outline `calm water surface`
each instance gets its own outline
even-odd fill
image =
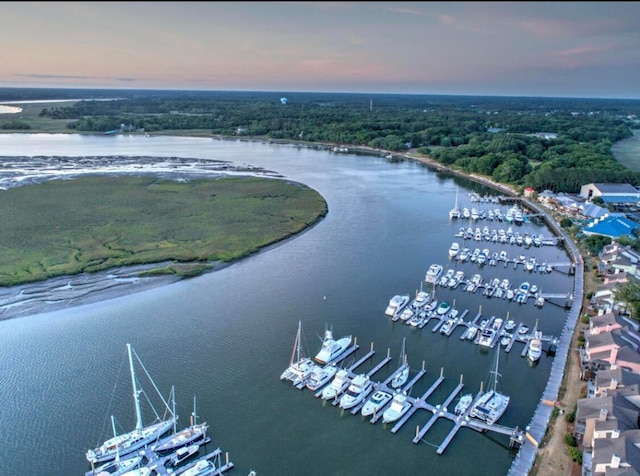
[[[479,268],[474,264],[449,263],[447,251],[461,223],[448,220],[458,186],[460,205],[470,206],[467,191],[490,192],[475,184],[435,173],[411,161],[393,163],[381,158],[254,143],[171,137],[36,135],[0,135],[0,156],[58,155],[63,156],[122,155],[197,157],[263,166],[316,189],[328,201],[329,213],[321,223],[291,240],[217,272],[148,291],[66,310],[0,321],[0,427],[0,475],[78,475],[90,470],[84,452],[110,436],[110,414],[114,414],[124,432],[135,425],[125,346],[130,342],[165,395],[174,384],[182,424],[187,425],[195,395],[199,417],[210,424],[211,450],[221,446],[236,466],[230,474],[245,475],[252,467],[261,475],[359,475],[382,474],[505,475],[515,455],[505,436],[462,428],[442,456],[435,451],[454,424],[441,418],[417,445],[412,443],[417,427],[425,424],[432,415],[421,409],[394,435],[387,426],[350,415],[278,379],[289,360],[299,319],[310,354],[318,351],[325,324],[332,325],[336,337],[353,333],[361,347],[356,359],[373,345],[376,355],[359,369],[370,370],[390,352],[393,361],[373,376],[382,381],[396,368],[402,340],[406,337],[408,359],[414,375],[423,364],[428,373],[410,391],[417,398],[443,373],[445,381],[427,402],[441,404],[463,377],[466,391],[476,392],[489,373],[493,354],[460,339],[461,327],[448,338],[432,331],[432,322],[421,330],[388,320],[383,311],[393,294],[417,292],[431,262],[491,277],[508,277],[515,285],[527,280],[546,292],[567,293],[572,289],[572,279],[559,272],[543,275],[503,266]],[[501,352],[502,389],[511,396],[511,404],[499,424],[523,427],[529,422],[545,386],[552,359],[545,354],[534,368],[521,356],[522,344],[516,344],[510,353]],[[565,310],[548,303],[541,309],[451,290],[439,290],[437,296],[472,314],[508,316],[531,327],[537,322],[545,335],[559,335],[565,321]],[[547,262],[569,262],[564,251],[551,246],[526,250],[515,246],[486,244],[493,252],[505,248],[511,256],[526,254]],[[551,235],[542,225],[526,224],[518,230]],[[508,225],[486,222],[490,228]]]

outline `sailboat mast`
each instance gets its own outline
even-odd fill
[[[133,359],[131,345],[127,342],[127,347],[129,359],[132,384],[136,415],[136,429],[143,429],[142,419],[142,415],[139,394],[140,396],[140,391],[137,389],[135,373],[133,362]]]

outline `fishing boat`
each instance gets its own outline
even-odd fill
[[[351,382],[348,371],[345,369],[339,369],[334,378],[329,385],[325,387],[322,391],[321,396],[324,400],[329,400],[335,398],[347,388]]]
[[[114,435],[99,446],[86,452],[86,458],[92,465],[113,460],[127,455],[161,438],[173,428],[176,421],[176,417],[164,398],[157,391],[157,387],[147,372],[142,363],[130,344],[127,344],[127,348],[134,401],[136,424],[134,429],[126,433],[116,434],[115,419],[112,415],[112,423]],[[140,395],[143,391],[139,386],[134,367],[134,355],[154,387],[166,409],[167,419],[159,419],[148,425],[143,425]],[[158,415],[155,409],[154,414]]]
[[[354,407],[366,399],[366,398],[373,389],[373,383],[367,374],[358,374],[352,381],[344,395],[340,398],[339,405],[341,409],[349,409]]]
[[[406,383],[408,379],[410,370],[409,365],[407,359],[405,348],[405,344],[406,338],[403,338],[403,340],[399,363],[398,369],[395,375],[392,380],[391,385],[392,388],[396,389],[400,387]]]
[[[309,376],[317,367],[313,360],[303,354],[301,338],[302,334],[301,321],[299,321],[298,329],[294,343],[293,349],[288,368],[282,373],[280,379],[283,380],[288,380],[294,383],[294,385],[305,381]]]
[[[469,416],[481,420],[490,425],[494,425],[506,411],[510,400],[510,396],[500,392],[498,386],[500,376],[498,367],[499,361],[500,349],[496,349],[495,360],[489,375],[487,390],[472,407]]]
[[[320,351],[316,355],[314,359],[317,362],[323,365],[327,364],[336,360],[347,350],[352,341],[352,335],[348,335],[336,340],[333,337],[332,331],[326,327]]]
[[[406,412],[410,409],[412,405],[408,398],[406,392],[399,392],[394,395],[391,404],[388,409],[383,412],[383,422],[386,423],[394,422],[396,421],[406,414]]]

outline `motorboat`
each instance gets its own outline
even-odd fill
[[[506,321],[505,326],[505,330],[510,331],[514,329],[515,329],[516,325],[515,321],[510,319]]]
[[[473,340],[475,337],[477,333],[477,327],[473,326],[472,326],[468,328],[464,335],[465,339],[469,340]]]
[[[317,367],[316,363],[314,363],[312,359],[303,354],[301,334],[302,330],[301,325],[301,321],[299,321],[298,330],[294,342],[294,346],[289,365],[281,375],[280,380],[288,380],[292,382],[296,385],[306,380],[309,376]]]
[[[499,331],[503,324],[503,322],[504,322],[502,318],[497,318],[493,321],[492,326],[494,330]]]
[[[365,403],[361,410],[361,414],[364,416],[369,416],[380,412],[388,402],[392,400],[392,394],[381,390],[376,390],[371,396]]]
[[[481,333],[478,342],[479,345],[486,347],[490,347],[492,346],[496,331],[494,329],[490,328],[485,328]]]
[[[427,291],[421,291],[417,293],[415,298],[414,298],[410,304],[410,307],[415,310],[417,310],[421,308],[429,302],[429,299],[430,295]]]
[[[453,242],[450,247],[448,253],[450,258],[456,258],[458,255],[460,251],[460,244],[457,242]]]
[[[437,314],[442,316],[446,314],[451,308],[451,307],[450,303],[446,301],[442,301],[439,305],[436,311]]]
[[[458,416],[464,414],[469,407],[473,401],[473,394],[469,393],[462,396],[456,405],[454,410],[454,414]]]
[[[501,338],[501,342],[500,340],[502,346],[506,347],[510,344],[512,339],[512,335],[510,334],[506,334]]]
[[[345,352],[352,342],[352,335],[348,335],[336,340],[333,338],[333,334],[331,330],[327,328],[325,331],[324,338],[320,350],[316,355],[314,359],[317,362],[323,365],[327,364],[336,360]]]
[[[489,382],[487,386],[487,391],[483,393],[476,403],[472,407],[469,416],[481,420],[492,426],[505,413],[511,398],[507,395],[498,391],[498,380],[500,375],[498,372],[498,365],[500,349],[497,349],[495,361],[492,369],[490,373]]]
[[[136,415],[136,428],[126,433],[116,434],[115,418],[112,416],[113,437],[106,440],[99,446],[86,452],[86,459],[93,464],[106,462],[121,458],[161,438],[173,428],[177,420],[175,414],[168,406],[161,394],[157,391],[157,387],[152,384],[165,406],[169,417],[163,420],[157,421],[147,425],[143,425],[140,397],[143,390],[138,388],[134,365],[134,357],[135,353],[130,344],[127,344],[130,372],[133,389],[134,404]],[[147,378],[153,383],[153,379],[147,374]],[[145,373],[144,365],[140,362]]]
[[[216,466],[214,461],[214,457],[208,456],[201,459],[194,464],[183,471],[175,473],[181,476],[206,476],[215,474],[219,470]]]
[[[200,448],[200,444],[191,444],[193,445],[185,446],[180,448],[173,454],[169,460],[169,464],[174,467],[179,465],[194,455],[198,452]]]
[[[434,311],[438,306],[438,302],[439,303],[437,299],[433,299],[433,300],[428,303],[425,308],[428,312]]]
[[[325,385],[337,374],[338,368],[334,363],[330,363],[323,367],[316,367],[311,373],[306,381],[306,386],[309,390],[313,391],[317,391]]]
[[[134,469],[138,468],[144,464],[142,455],[138,454],[127,456],[121,459],[117,458],[111,461],[106,462],[96,468],[88,474],[99,476],[103,475],[116,476],[121,476]]]
[[[407,307],[399,314],[397,314],[391,319],[395,321],[399,320],[403,322],[407,322],[414,316],[415,312],[412,308],[408,307]]]
[[[329,400],[335,398],[347,388],[351,382],[348,371],[345,369],[339,369],[334,378],[328,386],[324,387],[322,391],[321,396],[324,400]]]
[[[437,284],[438,280],[443,272],[443,266],[439,264],[432,264],[427,271],[425,277],[425,282],[429,284]]]
[[[396,295],[391,298],[385,311],[385,314],[392,317],[400,313],[403,309],[408,303],[410,298],[408,294],[404,295]]]
[[[406,392],[398,393],[394,394],[391,404],[383,413],[383,422],[386,423],[394,422],[401,418],[401,417],[405,415],[412,405],[408,398]]]
[[[353,379],[345,394],[340,399],[339,406],[344,409],[350,409],[362,402],[369,394],[373,389],[373,383],[368,375],[364,374],[360,374],[353,378]]]
[[[448,334],[451,330],[453,328],[454,322],[452,319],[447,319],[441,327],[440,329],[440,333],[443,334]]]
[[[539,360],[542,354],[542,336],[540,331],[535,330],[534,337],[530,340],[528,349],[527,354],[528,358],[533,362]]]

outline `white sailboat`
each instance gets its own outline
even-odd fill
[[[403,338],[402,348],[400,358],[398,369],[391,383],[391,388],[397,389],[404,385],[407,381],[409,376],[410,369],[408,364],[407,359],[405,348],[405,344],[406,338]]]
[[[492,370],[490,372],[487,389],[473,406],[470,412],[470,416],[486,422],[487,424],[492,425],[503,415],[507,408],[510,400],[509,396],[498,391],[498,383],[500,375],[498,369],[500,349],[497,348],[495,360]]]
[[[150,448],[158,454],[167,454],[197,442],[201,442],[206,439],[208,426],[207,423],[197,423],[196,404],[196,400],[194,395],[194,410],[191,415],[190,427],[189,426],[177,432],[175,425],[173,434],[159,441]]]
[[[461,214],[461,212],[458,205],[458,187],[456,190],[456,198],[454,208],[453,208],[449,211],[449,215],[450,219],[455,219],[460,218]]]
[[[283,380],[289,380],[295,384],[306,380],[317,367],[311,358],[302,354],[302,347],[301,338],[302,332],[301,325],[301,321],[299,321],[298,329],[295,340],[291,357],[288,368],[282,373],[280,379]]]
[[[133,358],[134,352],[130,344],[127,345],[135,408],[136,422],[135,430],[115,436],[115,420],[113,420],[114,430],[114,437],[107,440],[101,445],[87,451],[86,458],[92,464],[104,462],[125,456],[157,440],[171,430],[176,421],[175,415],[160,393],[143,366],[142,367],[164,405],[169,417],[163,420],[156,413],[156,421],[146,426],[143,425],[140,398],[142,390],[138,388],[138,384],[135,372]],[[136,356],[138,361],[142,366],[142,361]]]

